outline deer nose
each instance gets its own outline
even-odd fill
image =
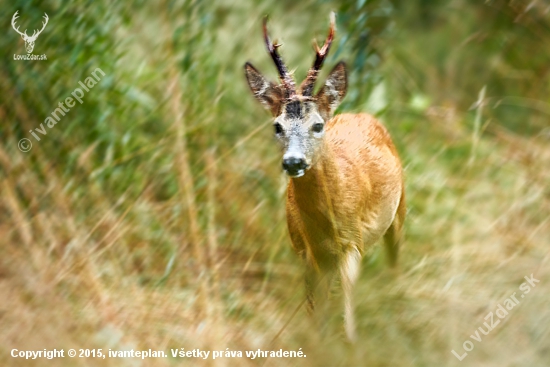
[[[284,157],[282,165],[284,170],[288,172],[290,174],[296,174],[301,171],[305,170],[307,168],[307,164],[304,157],[300,157],[292,156],[290,157]]]

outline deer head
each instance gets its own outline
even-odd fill
[[[332,117],[335,110],[346,93],[347,83],[346,68],[343,62],[338,63],[330,73],[324,85],[317,94],[313,95],[314,86],[320,70],[328,53],[335,34],[335,16],[332,12],[329,33],[323,47],[319,48],[314,40],[314,44],[316,55],[315,60],[298,92],[293,79],[277,51],[281,45],[270,41],[267,30],[267,18],[264,18],[263,27],[264,40],[268,51],[277,68],[281,83],[277,85],[269,81],[254,67],[249,63],[245,63],[245,73],[249,86],[257,100],[267,109],[269,109],[275,118],[274,123],[275,134],[284,149],[283,162],[283,168],[290,177],[299,177],[304,175],[306,170],[317,160],[319,151],[324,139],[324,126]]]
[[[25,46],[27,53],[32,53],[34,46],[36,40],[39,35],[44,29],[47,24],[49,19],[45,12],[44,18],[45,20],[42,27],[39,31],[35,30],[31,36],[27,36],[26,29],[23,33],[19,31],[19,27],[16,27],[15,21],[18,17],[18,11],[12,16],[12,21],[11,23],[13,28],[16,32],[20,34],[25,43]]]

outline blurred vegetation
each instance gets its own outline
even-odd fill
[[[9,357],[10,349],[76,348],[205,349],[213,350],[304,349],[307,360],[269,360],[266,365],[361,366],[435,366],[460,364],[450,351],[459,350],[486,315],[518,288],[524,276],[533,273],[542,283],[466,357],[467,365],[546,367],[550,358],[548,309],[550,242],[550,123],[550,7],[542,1],[409,0],[309,1],[305,2],[201,1],[119,2],[97,1],[15,1],[1,3],[4,32],[0,40],[0,251],[0,337],[0,361],[6,366],[135,365],[129,360],[20,361]],[[321,335],[316,334],[303,310],[293,313],[303,299],[301,263],[289,246],[284,210],[286,180],[280,171],[280,153],[271,136],[270,117],[254,101],[244,80],[243,65],[248,60],[276,81],[276,72],[265,51],[260,32],[261,18],[269,13],[271,34],[284,43],[281,53],[300,81],[314,58],[310,40],[326,36],[329,11],[337,11],[337,36],[323,75],[341,58],[348,63],[350,86],[340,111],[375,113],[388,127],[399,149],[406,170],[408,206],[407,233],[398,276],[387,271],[381,251],[374,249],[366,260],[356,294],[360,342],[355,348],[344,343],[337,304]],[[107,75],[38,142],[29,134],[98,67]],[[12,55],[25,53],[23,39],[10,28],[11,17],[19,9],[21,29],[39,27],[44,11],[51,20],[36,42],[34,54],[47,54],[47,61],[15,61]],[[187,361],[151,359],[142,365],[255,365],[266,360]],[[21,138],[31,139],[33,149],[25,154],[16,147]]]

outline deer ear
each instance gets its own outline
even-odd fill
[[[346,66],[344,62],[340,62],[330,72],[324,85],[316,96],[319,111],[324,119],[328,120],[333,117],[334,112],[346,94],[347,88],[347,77]]]
[[[268,81],[257,69],[247,62],[245,65],[245,74],[250,88],[256,98],[265,108],[270,110],[273,116],[278,116],[280,113],[282,103],[284,96],[282,86],[280,86]]]

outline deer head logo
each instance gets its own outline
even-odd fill
[[[27,29],[23,32],[19,32],[19,27],[16,27],[15,23],[18,16],[18,11],[12,16],[12,21],[11,23],[13,28],[16,32],[20,34],[25,43],[25,46],[27,53],[32,53],[37,38],[44,29],[47,24],[49,19],[45,12],[44,18],[45,20],[42,27],[39,31],[35,30],[31,36],[27,35]]]

